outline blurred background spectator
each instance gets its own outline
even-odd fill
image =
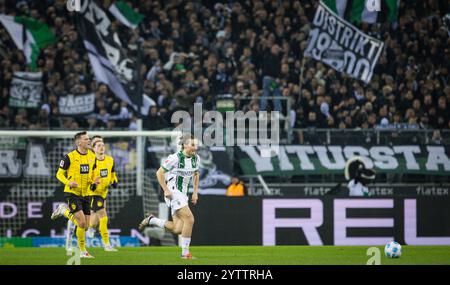
[[[245,190],[244,183],[235,175],[233,175],[231,180],[231,184],[228,187],[226,192],[226,196],[237,197],[241,197],[246,195]]]
[[[359,25],[360,30],[384,41],[385,47],[370,84],[365,85],[327,67],[320,62],[303,57],[310,25],[318,1],[273,1],[265,0],[229,1],[222,3],[177,0],[165,1],[134,0],[125,2],[146,17],[134,31],[113,20],[113,28],[118,32],[122,42],[135,52],[141,41],[144,102],[142,113],[145,128],[153,130],[172,127],[170,117],[174,111],[182,109],[192,112],[193,103],[202,102],[204,111],[215,109],[217,95],[232,93],[236,108],[244,111],[254,108],[255,101],[261,110],[280,110],[285,117],[287,112],[284,100],[264,100],[266,96],[291,96],[294,117],[292,123],[297,128],[373,128],[377,127],[446,129],[450,127],[450,118],[446,109],[450,102],[449,70],[450,66],[450,40],[446,29],[442,22],[442,16],[448,9],[447,1],[401,1],[397,24]],[[24,110],[7,106],[13,71],[27,71],[25,59],[22,52],[16,48],[7,31],[0,24],[0,128],[29,129],[87,128],[92,129],[136,128],[135,121],[140,114],[116,97],[107,86],[96,81],[82,42],[76,31],[73,16],[67,12],[65,0],[34,1],[30,0],[16,1],[0,0],[0,13],[32,17],[49,25],[57,37],[57,42],[47,47],[41,52],[37,62],[39,70],[43,72],[44,90],[41,108]],[[68,119],[60,115],[57,103],[58,96],[65,92],[95,92],[95,114]]]

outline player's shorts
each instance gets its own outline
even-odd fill
[[[90,215],[90,210],[89,203],[86,197],[79,196],[71,193],[65,193],[64,196],[67,204],[71,213],[75,213],[81,210],[83,211],[84,215]]]
[[[164,197],[166,204],[171,210],[172,217],[174,215],[176,211],[188,205],[188,196],[185,194],[179,191],[174,190],[176,191],[171,191],[172,195],[172,199],[167,199],[169,198]]]
[[[103,197],[99,196],[89,196],[90,204],[90,209],[95,212],[100,211],[98,210],[104,209],[105,205],[105,200]]]

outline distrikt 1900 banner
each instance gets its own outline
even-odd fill
[[[199,204],[193,208],[196,219],[193,236],[193,243],[199,245],[263,245],[267,246],[276,245],[383,245],[388,242],[394,240],[402,244],[415,245],[450,245],[450,199],[446,197],[420,197],[368,198],[339,198],[329,197],[290,199],[282,198],[277,199],[249,197],[239,198],[204,196],[199,199]]]

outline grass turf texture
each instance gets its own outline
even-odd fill
[[[176,247],[153,247],[131,248],[119,248],[119,252],[106,252],[99,248],[88,249],[95,259],[81,259],[81,265],[183,265],[187,264],[194,265],[365,265],[370,257],[366,253],[369,246],[274,246],[270,247],[254,246],[195,246],[190,249],[196,260],[184,260],[180,258],[180,249]],[[0,248],[0,265],[65,265],[68,259],[63,248]],[[402,257],[397,259],[387,258],[384,254],[384,247],[380,246],[381,260],[381,265],[450,265],[450,246],[402,246]]]

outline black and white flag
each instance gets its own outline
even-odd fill
[[[142,93],[140,89],[138,70],[136,62],[126,56],[125,52],[126,48],[122,45],[117,32],[113,31],[111,25],[111,20],[106,10],[99,4],[97,0],[81,0],[81,8],[79,12],[76,12],[77,25],[77,29],[83,40],[84,45],[88,53],[90,62],[95,74],[97,81],[107,84],[117,97],[127,102],[137,110],[142,104]]]
[[[383,42],[364,33],[337,15],[320,1],[313,20],[307,47],[304,53],[305,56],[314,58],[328,65],[338,71],[343,72],[354,78],[364,81],[365,83],[369,83],[373,73],[374,68],[377,63],[383,49]]]
[[[38,108],[41,103],[42,93],[43,88],[42,77],[42,72],[14,72],[13,77],[11,82],[9,104],[10,107],[27,108]]]
[[[88,93],[86,94],[71,94],[63,95],[59,96],[58,103],[59,111],[61,115],[77,116],[78,115],[85,115],[89,114],[93,112],[95,107],[95,93]]]

